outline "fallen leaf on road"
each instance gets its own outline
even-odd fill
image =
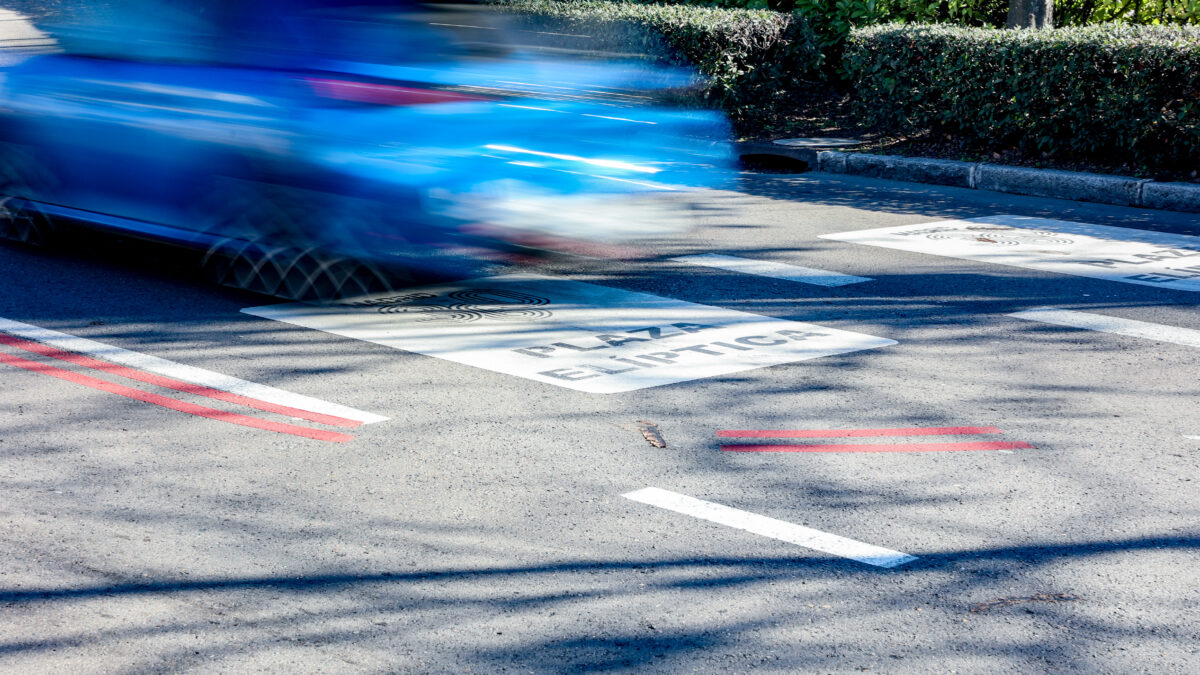
[[[643,420],[639,420],[639,430],[644,438],[653,446],[659,448],[664,448],[668,446],[657,425],[651,422]]]

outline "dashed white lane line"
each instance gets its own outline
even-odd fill
[[[1102,315],[1050,307],[1042,307],[1010,314],[1007,316],[1051,324],[1122,335],[1178,344],[1193,347],[1200,347],[1200,331]]]
[[[359,421],[365,424],[387,420],[387,417],[255,383],[196,367],[190,366],[72,335],[0,317],[0,331],[62,349],[88,355],[133,368],[239,395],[293,408]]]
[[[917,557],[817,530],[653,487],[649,487],[621,495],[628,499],[801,546],[878,567],[891,568],[919,559]]]
[[[874,279],[813,268],[760,260],[716,254],[702,254],[672,258],[675,261],[741,273],[828,287],[835,287],[870,281]]]
[[[1200,440],[1200,436],[1194,435],[1186,435],[1183,437],[1189,439],[1194,440]]]

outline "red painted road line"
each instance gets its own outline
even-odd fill
[[[945,451],[973,451],[1035,448],[1035,446],[1022,442],[990,442],[981,442],[902,444],[812,444],[804,445],[782,444],[763,444],[721,445],[720,450],[728,452],[922,452]]]
[[[267,402],[165,376],[153,374],[49,346],[41,343],[0,333],[0,343],[34,353],[139,381],[187,393],[194,394],[275,413],[338,427],[359,427],[363,422]]]
[[[278,423],[209,408],[132,388],[5,353],[0,352],[0,362],[34,372],[48,375],[67,381],[178,411],[229,423],[324,441],[343,442],[353,439],[350,435],[323,430]]]
[[[738,438],[826,438],[943,435],[959,435],[1004,433],[1000,429],[993,427],[931,427],[929,428],[916,428],[821,430],[722,430],[717,432],[717,437]]]

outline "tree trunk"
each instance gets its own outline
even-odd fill
[[[1048,29],[1053,27],[1053,0],[1009,0],[1009,7],[1006,28]]]

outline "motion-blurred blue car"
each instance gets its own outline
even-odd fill
[[[230,0],[178,3],[161,0],[117,0],[83,4],[71,21],[44,27],[61,45],[58,53],[32,55],[0,71],[0,192],[8,218],[0,218],[0,237],[35,243],[53,236],[56,222],[68,221],[201,248],[210,272],[229,285],[295,299],[379,290],[368,261],[427,267],[447,252],[507,242],[536,245],[561,239],[617,242],[677,230],[686,214],[688,187],[713,187],[727,176],[731,165],[726,123],[716,114],[656,104],[661,94],[690,84],[690,75],[641,63],[561,57],[561,51],[522,47],[537,31],[510,31],[495,15],[470,4],[449,8],[373,0]]]

